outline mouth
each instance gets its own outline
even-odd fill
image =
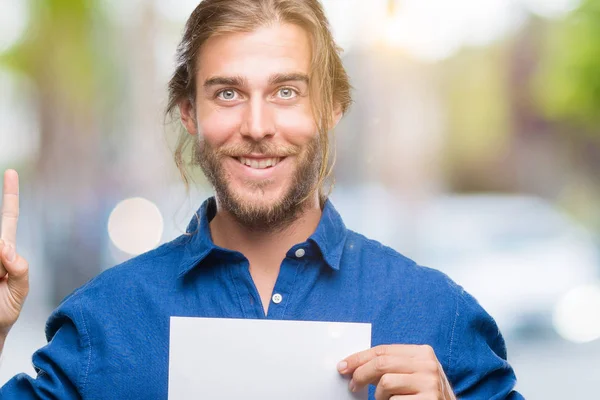
[[[273,168],[278,164],[286,158],[284,157],[258,158],[238,157],[234,158],[243,165],[250,168],[259,170]]]

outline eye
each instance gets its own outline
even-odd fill
[[[223,100],[227,101],[231,101],[236,99],[236,95],[237,95],[236,91],[232,89],[226,89],[217,93],[217,97]]]
[[[295,97],[296,97],[297,93],[294,89],[286,87],[282,88],[281,87],[278,91],[278,96],[283,99],[291,99]]]

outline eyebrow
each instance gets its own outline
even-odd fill
[[[215,76],[206,80],[203,85],[205,89],[207,89],[213,86],[236,86],[240,87],[247,86],[247,81],[244,77],[238,76],[227,77],[223,76]],[[275,74],[269,77],[269,84],[272,85],[295,81],[304,83],[308,85],[309,81],[308,75],[303,73],[285,73],[283,74]]]
[[[308,85],[309,81],[308,75],[301,73],[290,73],[286,74],[275,74],[270,77],[269,82],[271,85],[284,83],[287,82],[291,82],[295,81],[302,82]]]
[[[217,76],[207,79],[204,83],[203,87],[207,89],[213,86],[221,85],[228,86],[246,86],[247,80],[240,76],[227,77]]]

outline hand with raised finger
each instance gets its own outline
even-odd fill
[[[29,290],[28,271],[28,262],[17,253],[16,240],[17,227],[19,212],[19,189],[18,174],[13,170],[7,170],[4,175],[4,179],[1,214],[0,239],[0,352],[7,334],[18,318]]]
[[[375,400],[400,400],[419,399],[442,400],[456,400],[446,376],[432,348],[427,345],[381,345],[352,355],[341,361],[338,365],[339,373],[351,375],[350,387],[351,391],[358,391],[367,385],[372,384],[376,386],[375,395]]]

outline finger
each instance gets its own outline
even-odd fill
[[[455,399],[454,394],[454,392],[451,385],[441,364],[438,363],[438,368],[440,376],[440,379],[442,383],[442,391],[447,399]]]
[[[362,365],[355,370],[352,376],[355,385],[359,389],[369,384],[377,384],[382,376],[389,373],[400,374],[411,374],[421,372],[439,376],[437,362],[428,360],[410,357],[388,356],[379,356]]]
[[[11,170],[7,170],[4,175],[3,194],[2,202],[0,238],[9,244],[16,245],[17,224],[19,215],[19,184],[17,171]]]
[[[428,399],[440,399],[442,395],[440,380],[434,375],[430,375],[417,373],[418,374],[387,374],[383,375],[376,387],[375,394],[375,399],[380,400],[384,399],[387,400],[396,395],[418,395]]]
[[[427,351],[426,347],[430,349],[430,346],[410,345],[379,345],[367,350],[362,351],[351,355],[343,360],[338,365],[338,371],[343,374],[353,373],[355,369],[375,358],[379,356],[393,355],[403,357],[416,357],[423,356]]]
[[[7,272],[12,279],[19,280],[25,278],[28,274],[28,264],[26,260],[17,253],[15,248],[10,244],[5,244],[2,253],[1,260]]]
[[[2,257],[4,246],[4,242],[1,238],[0,240],[0,279],[2,279],[6,274],[7,273],[2,262]]]
[[[386,400],[395,395],[410,395],[423,394],[419,389],[418,375],[410,374],[384,374],[375,388],[375,400]]]
[[[16,301],[21,305],[28,293],[29,287],[29,266],[27,261],[17,253],[12,245],[5,245],[0,257],[2,263],[8,274],[8,286]]]

